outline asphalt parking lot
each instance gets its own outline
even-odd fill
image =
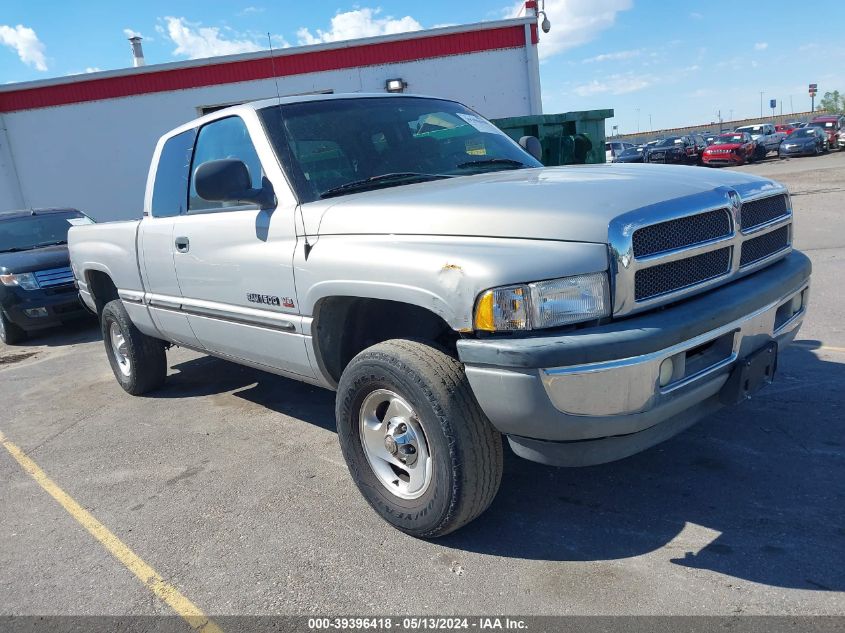
[[[96,326],[86,323],[36,338],[21,347],[0,347],[0,432],[33,460],[51,480],[206,614],[710,614],[845,614],[845,291],[845,151],[820,157],[767,162],[739,168],[778,179],[791,187],[796,215],[796,243],[815,263],[810,312],[795,346],[784,354],[777,383],[743,406],[714,416],[670,441],[637,456],[610,465],[570,470],[546,468],[507,455],[502,489],[490,510],[467,528],[433,543],[412,539],[383,523],[356,492],[343,462],[334,429],[332,393],[184,350],[169,352],[170,377],[163,391],[137,399],[123,393],[110,372]],[[0,615],[47,614],[170,614],[170,609],[32,479],[7,450],[0,450]]]

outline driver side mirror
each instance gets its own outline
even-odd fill
[[[275,206],[276,200],[272,185],[266,177],[260,189],[253,188],[248,168],[243,161],[236,159],[221,159],[204,162],[195,169],[194,181],[197,194],[202,198],[209,201],[243,203],[254,203],[263,209]]]
[[[528,153],[538,161],[542,162],[542,147],[540,142],[535,136],[523,136],[518,140],[519,145]]]

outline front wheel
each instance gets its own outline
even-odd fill
[[[166,358],[165,343],[158,339],[145,335],[134,325],[120,300],[113,300],[104,306],[101,317],[101,326],[104,343],[109,361],[116,379],[124,390],[133,395],[140,395],[156,389],[164,383],[166,376]]]
[[[366,500],[382,518],[397,528],[416,537],[433,538],[447,534],[470,522],[487,509],[498,491],[503,467],[502,436],[492,427],[476,401],[460,363],[443,351],[418,341],[395,339],[372,346],[356,356],[344,371],[338,387],[336,412],[339,441],[352,478]]]
[[[13,345],[19,343],[28,337],[26,333],[22,328],[11,322],[6,316],[0,308],[0,340],[7,345]]]

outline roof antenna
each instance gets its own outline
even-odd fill
[[[281,110],[281,97],[278,82],[278,78],[275,67],[275,58],[270,31],[267,33],[269,50],[270,52],[271,67],[277,96],[280,125],[283,125]],[[304,215],[302,211],[301,204],[297,204],[303,227],[304,249],[304,258],[307,260],[313,246],[308,242],[307,230],[305,223]]]

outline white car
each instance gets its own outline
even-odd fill
[[[623,153],[627,149],[635,147],[635,144],[626,142],[616,141],[609,141],[605,143],[606,159],[607,163],[615,162],[617,157]]]

